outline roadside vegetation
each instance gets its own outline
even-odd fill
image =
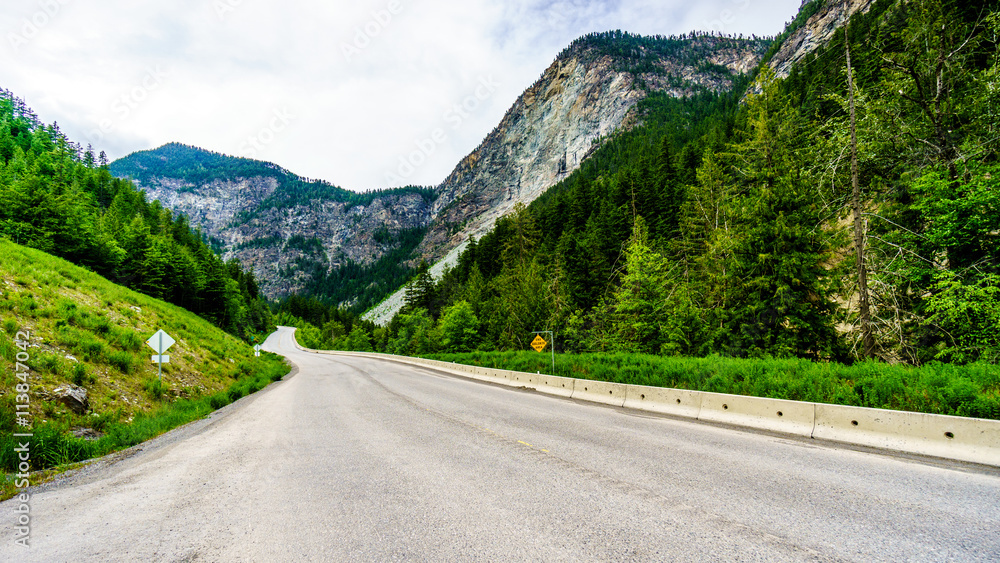
[[[711,356],[704,358],[670,357],[623,353],[588,353],[584,354],[556,354],[555,359],[555,375],[621,383],[773,398],[1000,420],[1000,365],[979,363],[961,366],[936,362],[917,367],[868,361],[848,365],[795,358],[751,358],[745,359]],[[421,355],[426,358],[488,368],[547,374],[552,372],[550,354],[530,351],[508,352],[476,352]]]
[[[250,345],[189,311],[111,283],[98,275],[59,258],[0,239],[0,396],[0,468],[5,473],[3,488],[5,497],[14,491],[10,472],[16,471],[14,432],[30,432],[31,469],[42,470],[95,457],[131,446],[203,416],[261,388],[285,375],[290,370],[280,357],[265,353],[256,358]],[[161,382],[145,340],[160,328],[178,341],[168,352],[170,363],[164,364]],[[23,350],[16,343],[23,340],[27,360],[28,412],[19,422],[16,385],[23,383],[16,375],[17,354]],[[88,405],[83,413],[58,400],[56,389],[70,385],[86,389]],[[251,341],[261,342],[264,333],[250,335]],[[45,475],[37,472],[32,481]]]

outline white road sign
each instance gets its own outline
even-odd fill
[[[158,355],[161,355],[175,343],[175,340],[162,330],[158,330],[154,335],[149,338],[146,342]]]

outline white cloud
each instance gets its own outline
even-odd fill
[[[253,154],[308,177],[322,178],[352,190],[386,187],[400,160],[441,129],[447,137],[406,180],[423,185],[435,185],[496,126],[510,105],[572,40],[588,32],[620,29],[645,34],[679,34],[695,29],[716,29],[731,33],[774,35],[795,15],[800,0],[718,0],[695,3],[684,0],[622,0],[601,2],[582,0],[468,0],[461,2],[394,0],[315,2],[304,0],[178,0],[167,2],[52,0],[8,0],[0,19],[1,49],[0,84],[26,100],[46,122],[57,121],[70,138],[108,152],[111,158],[177,141],[231,154]],[[477,103],[458,123],[449,109],[471,98]],[[484,99],[474,99],[482,79],[498,85]],[[294,118],[274,121],[276,113]]]

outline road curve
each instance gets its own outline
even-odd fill
[[[387,361],[306,353],[295,349],[289,328],[269,337],[264,348],[287,356],[298,368],[290,377],[205,419],[31,491],[31,549],[13,545],[17,500],[0,503],[0,561],[621,561],[999,561],[1000,553],[1000,474],[985,468],[895,456],[645,414],[485,384]]]

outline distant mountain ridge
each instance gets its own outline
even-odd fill
[[[235,258],[255,272],[266,295],[280,297],[306,288],[330,271],[347,266],[368,266],[398,247],[401,239],[408,239],[411,232],[423,230],[430,220],[429,203],[435,198],[432,190],[413,187],[360,193],[343,189],[323,181],[305,179],[272,163],[230,156],[172,142],[154,150],[136,152],[111,164],[110,171],[117,176],[130,178],[152,198],[159,200],[169,209],[184,214],[221,248],[227,258]]]

